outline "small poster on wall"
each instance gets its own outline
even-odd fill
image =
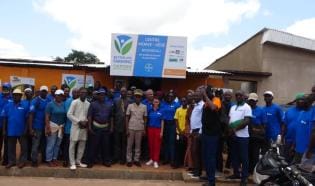
[[[24,89],[28,88],[32,88],[32,90],[34,90],[35,82],[35,78],[24,77],[16,76],[10,76],[10,82],[13,89],[18,88],[22,90],[23,92],[24,90]]]
[[[84,75],[72,74],[62,74],[62,80],[61,84],[66,84],[70,88],[70,92],[71,92],[73,88],[79,88],[84,86]],[[94,80],[93,76],[89,75],[86,75],[85,83],[85,87],[86,87],[91,84],[94,86]]]

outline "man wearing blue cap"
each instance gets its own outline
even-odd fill
[[[12,101],[11,91],[11,87],[10,83],[4,83],[2,86],[2,91],[0,94],[0,114],[4,107],[7,103]],[[3,124],[3,118],[4,117],[0,116],[0,159],[1,161],[1,156],[2,144],[4,140],[4,147],[3,160],[2,165],[6,165],[8,163],[7,152],[7,139],[3,136],[2,132],[4,131],[2,130]]]
[[[106,90],[102,88],[97,91],[97,100],[91,103],[88,112],[89,139],[88,162],[88,168],[92,168],[94,164],[94,160],[96,159],[96,155],[100,147],[101,149],[103,165],[107,167],[111,167],[111,157],[110,159],[111,152],[110,134],[113,129],[112,108],[112,104],[105,102]]]

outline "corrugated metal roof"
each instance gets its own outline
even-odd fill
[[[309,50],[315,51],[315,40],[295,35],[285,32],[277,30],[271,29],[266,29],[263,33],[263,38],[262,36],[261,44],[263,44],[267,42],[271,42],[288,46],[290,46],[304,49]]]
[[[194,69],[196,70],[192,69],[187,69],[188,74],[189,73],[200,74],[217,75],[231,75],[231,73],[221,71],[213,70],[203,69],[205,70],[200,70]]]
[[[20,59],[0,59],[0,64],[4,64],[8,65],[13,64],[11,65],[36,66],[55,67],[68,68],[83,67],[100,69],[104,69],[110,67],[109,65],[103,64],[82,64],[76,65],[78,64],[60,62],[50,61],[40,61],[32,60],[24,59],[26,60]],[[187,69],[187,73],[189,73],[197,75],[231,75],[231,73],[221,71],[211,70],[203,70],[191,69]]]
[[[49,61],[42,61],[32,60],[24,59],[26,60],[20,59],[0,59],[0,64],[4,64],[11,65],[9,64],[16,65],[35,66],[56,67],[67,68],[82,67],[95,68],[102,69],[107,67],[110,65],[102,64],[78,64],[61,62]]]

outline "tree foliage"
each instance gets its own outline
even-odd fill
[[[96,64],[100,63],[100,61],[97,57],[97,56],[91,53],[87,52],[86,52],[75,50],[71,49],[73,50],[63,59],[67,62],[71,62],[81,64]]]

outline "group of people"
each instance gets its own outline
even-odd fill
[[[59,90],[56,86],[50,86],[50,94],[47,86],[41,86],[33,97],[34,90],[26,88],[23,93],[19,88],[12,90],[10,83],[2,83],[2,91],[0,95],[0,151],[4,143],[2,162],[8,169],[16,165],[16,145],[18,140],[21,147],[18,167],[23,168],[28,160],[32,162],[32,167],[37,167],[39,163],[39,151],[43,161],[51,167],[58,166],[58,160],[62,160],[64,166],[69,166],[71,170],[76,170],[77,166],[91,168],[94,164],[99,162],[108,167],[116,163],[125,164],[129,167],[134,165],[140,167],[142,159],[146,161],[145,165],[157,168],[162,164],[170,164],[172,168],[187,167],[188,174],[194,178],[199,178],[202,174],[202,169],[206,171],[207,185],[215,185],[215,175],[223,171],[223,152],[227,153],[225,168],[233,167],[233,174],[227,179],[241,179],[241,185],[246,185],[249,174],[252,173],[260,155],[267,151],[270,140],[275,141],[279,135],[283,135],[284,154],[288,162],[298,163],[306,159],[311,159],[315,145],[315,138],[313,134],[314,110],[312,105],[315,92],[314,86],[310,95],[299,93],[294,100],[295,104],[285,111],[278,105],[273,102],[274,93],[270,91],[265,91],[263,96],[265,103],[263,107],[257,106],[259,96],[255,93],[246,94],[242,91],[234,91],[235,101],[232,101],[233,94],[230,90],[224,92],[220,89],[214,89],[210,86],[201,86],[194,90],[188,90],[186,96],[179,98],[172,89],[166,93],[149,89],[144,92],[133,87],[129,90],[125,87],[117,87],[113,89],[102,88],[99,82],[94,85],[85,88],[71,90],[64,84]]]

